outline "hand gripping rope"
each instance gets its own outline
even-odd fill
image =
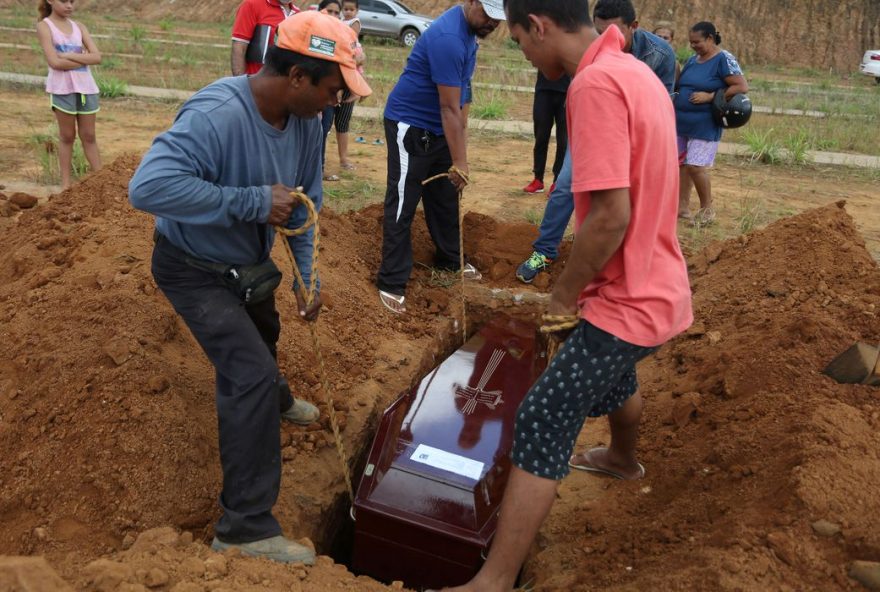
[[[580,319],[577,315],[556,315],[542,314],[542,324],[540,328],[540,332],[549,336],[547,344],[547,360],[548,364],[556,354],[561,344],[560,336],[553,334],[572,330],[578,326]]]
[[[301,297],[306,303],[307,307],[311,305],[315,297],[319,249],[319,234],[318,215],[314,205],[308,196],[298,191],[289,193],[295,203],[299,203],[307,209],[308,215],[303,225],[293,230],[279,226],[275,226],[275,230],[280,234],[288,237],[304,234],[309,228],[314,227],[312,262],[310,284],[307,291],[302,278],[288,240],[282,241],[296,279],[296,287]],[[316,320],[308,323],[311,334],[315,354],[318,359],[322,389],[328,409],[328,413],[342,470],[350,501],[354,503],[353,489],[349,473],[347,458],[335,415],[334,404],[323,358],[321,353]]]
[[[466,311],[465,278],[464,274],[465,268],[463,238],[463,221],[464,217],[463,208],[463,188],[458,190],[458,208],[459,244],[460,254],[459,258],[460,270],[461,295],[462,315],[462,328],[463,344],[467,339],[467,320]],[[458,175],[463,181],[465,186],[470,183],[469,176],[453,164],[446,173],[437,174],[421,182],[423,186],[431,182],[445,177],[450,178],[452,174]]]

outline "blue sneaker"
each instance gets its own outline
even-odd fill
[[[540,272],[546,270],[553,261],[535,250],[526,261],[519,265],[516,271],[516,278],[529,285]]]

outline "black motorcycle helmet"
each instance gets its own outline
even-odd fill
[[[712,112],[713,118],[718,125],[728,129],[742,127],[749,121],[752,111],[751,101],[747,95],[740,93],[733,96],[729,101],[725,100],[725,93],[726,89],[719,89],[715,94],[712,105]]]

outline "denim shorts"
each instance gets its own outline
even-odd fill
[[[715,158],[720,142],[677,136],[677,142],[680,165],[689,165],[701,167],[711,167],[714,163]]]
[[[65,113],[73,115],[84,115],[97,113],[99,110],[98,94],[90,94],[72,93],[70,94],[51,94],[50,99],[51,107]]]
[[[529,391],[518,409],[511,460],[519,468],[536,476],[556,480],[563,479],[569,472],[568,462],[577,437],[587,417],[596,417],[609,414],[620,408],[638,389],[636,363],[657,349],[630,344],[582,320],[566,340],[546,369]]]

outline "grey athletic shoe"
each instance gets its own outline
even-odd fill
[[[282,419],[298,425],[308,425],[315,422],[319,419],[320,413],[316,406],[308,402],[301,399],[295,399],[294,404],[286,411],[281,414]]]
[[[283,536],[279,535],[265,539],[246,543],[225,543],[215,537],[211,545],[212,550],[220,552],[233,548],[239,549],[242,554],[255,557],[261,557],[282,563],[302,563],[308,565],[313,565],[315,561],[315,553],[309,548],[289,540]]]

